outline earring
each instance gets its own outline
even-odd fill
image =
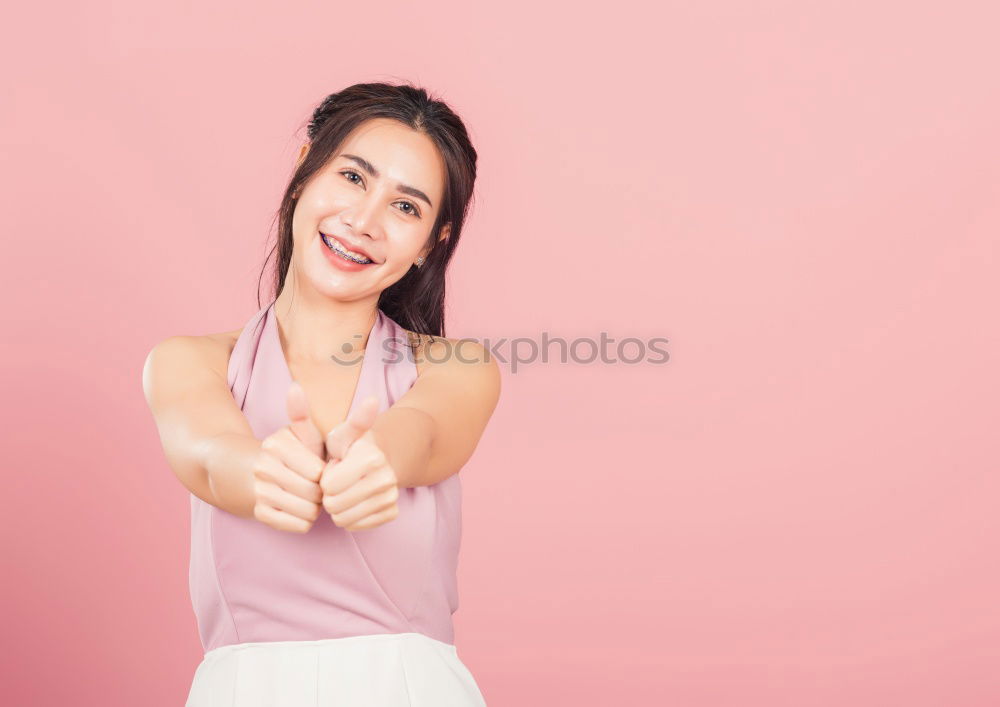
[[[425,259],[424,256],[419,256],[415,262],[416,266],[418,267],[422,265]]]

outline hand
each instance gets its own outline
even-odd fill
[[[322,492],[319,482],[324,466],[324,449],[323,434],[310,418],[305,392],[299,383],[293,381],[287,393],[286,402],[290,424],[278,430],[264,439],[253,466],[255,503],[254,518],[276,529],[299,533],[308,533],[321,511]]]
[[[372,428],[378,413],[378,399],[370,395],[360,404],[360,409],[334,428],[327,436],[325,444],[328,461],[322,472],[320,484],[323,493],[322,504],[336,525],[352,531],[375,527],[395,519],[399,512],[397,501],[399,494],[397,476],[376,442]]]

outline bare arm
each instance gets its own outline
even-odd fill
[[[197,497],[235,515],[246,518],[254,517],[255,495],[252,465],[261,447],[261,441],[255,438],[248,421],[234,400],[226,380],[228,352],[224,344],[206,337],[176,336],[161,341],[148,354],[142,373],[143,391],[155,421],[168,464],[184,486]]]
[[[395,471],[401,487],[423,486],[438,483],[458,472],[472,455],[498,402],[501,385],[501,377],[496,362],[482,345],[472,340],[460,340],[450,347],[439,341],[425,349],[426,365],[415,383],[392,407],[377,418],[373,427],[375,438]]]

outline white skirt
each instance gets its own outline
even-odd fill
[[[416,632],[406,632],[306,641],[249,642],[222,646],[207,652],[196,670],[185,707],[485,707],[486,703],[472,675],[459,658],[455,646]]]

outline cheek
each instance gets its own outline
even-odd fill
[[[309,222],[313,221],[313,211],[310,204],[301,199],[296,203],[292,218],[292,230],[293,236],[297,241],[304,231],[309,230]]]
[[[395,232],[387,236],[392,259],[396,260],[411,261],[415,260],[421,249],[428,239],[428,235],[423,227],[412,227],[400,228]]]
[[[320,182],[311,184],[303,190],[296,204],[295,219],[310,220],[316,221],[331,214],[337,213],[350,205],[350,200],[343,191],[335,187]]]

